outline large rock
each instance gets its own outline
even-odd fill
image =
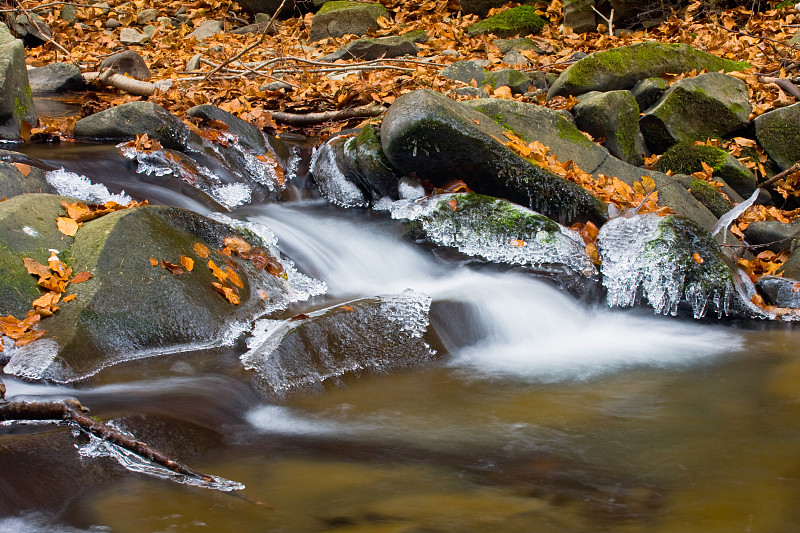
[[[744,232],[745,238],[750,245],[756,246],[758,250],[762,250],[766,249],[777,253],[786,250],[790,250],[793,242],[800,234],[800,221],[795,221],[787,223],[775,220],[771,221],[758,221],[749,223]],[[798,271],[795,276],[800,277],[800,271]]]
[[[13,38],[5,24],[0,23],[0,91],[2,95],[0,99],[0,139],[13,140],[22,140],[20,129],[24,121],[33,126],[38,125],[38,116],[33,101],[25,61],[25,53],[23,44],[21,40]]]
[[[208,104],[202,104],[192,107],[186,111],[187,116],[201,119],[203,123],[209,123],[215,121],[223,122],[227,127],[229,132],[237,137],[239,142],[250,151],[256,154],[264,154],[271,151],[261,130],[252,124],[215,106]]]
[[[642,165],[647,151],[643,137],[639,127],[639,107],[637,101],[629,91],[623,90],[601,93],[588,93],[580,98],[580,102],[574,106],[572,110],[575,115],[577,127],[596,138],[601,137],[606,139],[604,145],[613,156],[634,166]]]
[[[743,81],[728,75],[715,72],[711,72],[688,78],[677,81],[670,87],[653,107],[646,111],[640,120],[640,127],[649,146],[656,152],[662,152],[678,142],[704,141],[709,139],[725,137],[747,126],[752,108],[750,104],[747,84]]]
[[[739,195],[745,198],[750,196],[757,186],[756,178],[749,169],[743,165],[735,158],[725,151],[709,145],[698,145],[691,142],[677,143],[667,150],[652,167],[661,173],[670,171],[674,174],[685,174],[689,175],[703,170],[702,162],[713,168],[713,176],[721,179]]]
[[[523,266],[537,272],[570,281],[562,278],[596,278],[597,271],[585,250],[584,242],[577,232],[563,227],[552,220],[526,208],[504,200],[472,193],[463,193],[438,195],[415,201],[398,201],[391,206],[392,218],[409,220],[413,236],[443,247],[451,247],[468,256],[478,257],[491,262]]]
[[[164,147],[179,150],[184,148],[191,142],[200,143],[200,139],[179,119],[160,106],[151,102],[141,101],[127,103],[107,109],[86,117],[76,122],[74,130],[76,137],[81,138],[119,141],[135,139],[136,135],[147,133],[150,138],[158,140]]]
[[[521,6],[510,8],[476,23],[469,27],[468,32],[470,36],[485,34],[493,34],[501,38],[507,38],[517,36],[525,36],[538,33],[546,25],[546,21],[536,13],[536,9],[532,6],[523,5]]]
[[[790,106],[773,110],[759,116],[754,121],[756,135],[759,145],[765,149],[772,160],[776,162],[781,169],[785,170],[800,160],[800,104],[795,104]]]
[[[685,44],[665,44],[657,42],[647,42],[594,53],[578,61],[563,71],[548,92],[548,99],[558,96],[577,95],[592,91],[606,91],[622,89],[630,89],[640,80],[668,73],[680,73],[705,69],[709,71],[737,71],[749,67],[747,63],[728,60],[695,49]]]
[[[32,69],[28,72],[28,76],[32,94],[44,94],[59,93],[71,91],[79,91],[85,89],[85,83],[82,77],[79,67],[71,63],[55,62],[41,67]]]
[[[574,32],[581,33],[592,32],[596,30],[597,26],[596,14],[593,9],[595,6],[595,0],[565,0],[563,7],[563,25],[572,28]]]
[[[22,377],[67,382],[91,375],[110,365],[137,358],[230,344],[255,317],[284,310],[290,302],[309,295],[293,281],[307,279],[280,264],[277,250],[250,231],[240,230],[183,209],[160,206],[145,206],[118,211],[84,223],[72,241],[53,235],[53,228],[38,239],[61,239],[61,244],[47,242],[70,256],[73,272],[89,271],[94,276],[86,282],[68,285],[68,292],[77,295],[73,301],[60,304],[60,310],[39,325],[48,333],[44,338],[23,347],[9,350],[11,358],[4,372]],[[256,260],[247,260],[239,253],[221,254],[229,236],[261,248]],[[194,260],[194,269],[175,272],[151,264],[151,258],[180,266],[182,256]],[[212,283],[238,291],[240,306],[230,301],[217,292]],[[12,251],[19,256],[31,254],[38,260],[45,254],[39,247],[22,250],[18,247]],[[52,208],[41,215],[42,225],[56,227]],[[40,205],[50,205],[64,198],[39,195]],[[17,225],[29,225],[30,215],[23,213],[16,215]],[[199,242],[210,250],[207,258],[194,246]],[[228,276],[212,272],[210,260]],[[0,204],[0,214],[7,208]]]
[[[428,315],[431,299],[425,295],[408,290],[400,294],[361,299],[313,312],[285,321],[266,320],[257,324],[255,336],[248,341],[249,351],[241,356],[245,367],[256,372],[256,381],[266,393],[280,396],[302,390],[321,390],[327,385],[341,385],[346,378],[368,373],[379,374],[395,369],[420,365],[431,360],[434,353],[424,337],[428,324]]]
[[[416,44],[427,40],[427,33],[421,30],[406,33],[400,36],[390,36],[386,37],[358,39],[343,46],[333,53],[323,57],[322,60],[329,61],[335,61],[339,59],[353,59],[372,60],[382,58],[391,58],[406,55],[416,56],[419,49]]]
[[[737,274],[728,265],[720,248],[709,233],[690,221],[673,215],[663,217],[650,214],[613,218],[600,228],[596,244],[602,261],[601,267],[608,305],[612,307],[631,307],[645,299],[656,313],[676,315],[682,305],[688,306],[695,318],[701,318],[711,311],[720,316],[752,313],[749,299],[743,298],[737,286]]]
[[[484,61],[478,60],[465,60],[452,63],[441,70],[439,74],[448,79],[459,81],[466,83],[471,83],[473,79],[479,87],[483,85],[484,81],[490,72],[484,68],[486,66]]]
[[[596,175],[603,174],[616,177],[630,185],[641,180],[643,174],[651,177],[657,185],[659,204],[669,207],[676,213],[689,218],[709,230],[716,224],[717,219],[710,211],[688,193],[685,188],[664,173],[651,171],[630,165],[610,155],[608,151],[589,140],[585,135],[563,116],[556,111],[541,106],[499,99],[479,99],[465,102],[461,105],[474,108],[497,122],[502,128],[511,130],[527,142],[537,140],[549,148],[559,161],[573,160],[583,171]]]
[[[135,79],[148,81],[151,77],[151,73],[145,61],[139,54],[132,50],[126,50],[105,58],[99,66],[100,71],[110,68],[115,68],[119,74],[127,75]]]
[[[343,0],[336,0],[325,3],[321,9],[314,15],[308,41],[313,42],[329,37],[337,38],[348,34],[363,35],[369,30],[378,28],[377,19],[382,16],[388,18],[389,14],[380,3],[366,3]]]
[[[286,0],[285,4],[282,0],[242,0],[237,2],[241,6],[244,11],[254,15],[261,13],[271,16],[276,13],[281,4],[284,5],[277,17],[284,19],[314,11],[324,4],[326,0]]]
[[[217,20],[205,20],[196,27],[187,37],[194,37],[196,40],[201,41],[218,34],[221,34],[224,30],[222,22]]]
[[[55,189],[46,181],[46,168],[41,168],[34,166],[38,161],[31,161],[21,153],[4,150],[0,150],[0,198],[10,198],[21,194],[32,193],[55,193]],[[14,165],[15,162],[22,163],[18,166]]]
[[[380,134],[384,153],[392,166],[402,174],[414,175],[439,187],[455,179],[464,180],[471,189],[479,193],[507,199],[526,206],[562,223],[589,219],[600,222],[605,218],[606,206],[583,188],[521,157],[503,144],[505,129],[481,113],[455,102],[431,90],[423,89],[403,95],[394,102],[385,115]]]
[[[800,308],[800,293],[797,289],[800,283],[799,279],[793,279],[776,276],[765,275],[759,278],[756,285],[759,290],[769,304],[784,308],[792,308],[796,309]]]

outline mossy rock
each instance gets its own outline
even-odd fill
[[[795,104],[790,106],[773,110],[757,117],[754,121],[756,136],[758,142],[781,169],[785,170],[800,160],[800,104]]]
[[[669,82],[659,77],[651,77],[639,81],[632,87],[631,91],[637,102],[641,110],[647,110],[660,99],[663,94],[669,87]]]
[[[710,72],[723,71],[738,71],[750,67],[748,63],[731,61],[698,50],[684,44],[667,44],[652,41],[594,53],[578,61],[563,71],[549,91],[547,97],[577,95],[592,91],[606,91],[622,89],[631,89],[640,80],[668,73],[680,73],[705,69]]]
[[[0,198],[10,198],[19,195],[29,193],[56,193],[55,189],[46,181],[46,170],[32,166],[24,176],[17,167],[11,162],[0,161]],[[0,150],[0,159],[8,155],[10,160],[17,159],[17,156],[21,156],[19,161],[25,161],[25,156],[16,152]]]
[[[713,168],[713,175],[720,178],[742,197],[749,197],[755,189],[757,184],[755,176],[737,160],[724,150],[708,145],[700,145],[689,142],[683,142],[675,145],[668,149],[655,164],[652,168],[660,172],[672,171],[673,174],[685,174],[689,175],[703,170],[702,162]]]
[[[488,74],[483,82],[483,85],[489,85],[494,89],[502,86],[506,86],[510,88],[513,94],[523,94],[527,92],[534,83],[529,76],[515,69],[502,69]]]
[[[33,126],[38,125],[38,116],[34,105],[25,62],[25,49],[21,40],[5,38],[0,46],[0,88],[2,88],[2,97],[0,97],[0,139],[18,141],[22,140],[20,130],[24,121]],[[7,27],[3,24],[4,30],[7,34]]]
[[[720,218],[733,207],[730,201],[727,200],[718,189],[706,181],[699,179],[692,179],[689,185],[689,192],[711,211],[716,217]]]
[[[391,164],[400,174],[415,175],[439,187],[454,179],[464,180],[471,189],[479,193],[502,198],[527,206],[559,222],[591,219],[600,222],[605,218],[606,205],[579,186],[560,177],[521,157],[503,144],[503,128],[485,115],[430,90],[422,89],[400,96],[387,111],[382,124],[380,135],[384,153]]]
[[[345,0],[327,1],[314,16],[309,36],[309,41],[313,42],[330,37],[338,38],[348,34],[363,35],[371,29],[378,29],[377,19],[382,16],[388,18],[390,13],[379,3],[354,2]]]
[[[265,154],[271,151],[266,141],[264,134],[255,126],[215,106],[208,104],[202,104],[191,108],[186,111],[187,116],[199,118],[205,123],[216,120],[224,123],[228,127],[228,131],[236,136],[241,144],[253,153],[257,155]]]
[[[484,34],[493,34],[501,38],[507,38],[521,35],[524,36],[538,33],[546,25],[546,21],[536,14],[536,9],[532,6],[524,5],[508,9],[472,25],[468,30],[468,34],[472,36]]]
[[[455,62],[442,69],[439,74],[445,78],[466,83],[471,83],[473,78],[479,87],[483,85],[486,78],[490,75],[489,71],[485,69],[482,61],[474,60],[465,60]]]
[[[638,124],[639,108],[637,101],[629,91],[619,90],[600,93],[588,93],[582,96],[579,103],[573,107],[577,127],[597,138],[605,138],[605,146],[612,155],[623,161],[635,166],[643,165],[644,157],[648,153]]]

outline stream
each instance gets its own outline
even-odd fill
[[[429,365],[349,380],[343,385],[270,403],[252,387],[238,358],[245,345],[134,361],[108,368],[85,381],[69,386],[33,384],[4,376],[9,396],[76,397],[102,420],[116,420],[139,439],[180,457],[195,469],[243,484],[243,491],[208,490],[147,473],[144,465],[121,467],[96,443],[74,438],[70,429],[51,425],[8,425],[0,428],[0,531],[19,532],[366,532],[375,533],[492,532],[794,532],[800,522],[800,362],[795,351],[800,335],[792,325],[741,321],[695,321],[653,315],[649,309],[611,310],[601,304],[581,302],[544,280],[517,270],[490,268],[436,253],[403,237],[401,225],[384,214],[334,208],[308,191],[300,169],[297,189],[286,202],[238,207],[228,216],[269,226],[283,251],[303,273],[325,281],[329,293],[293,307],[297,314],[352,299],[413,289],[432,297],[430,326],[439,340],[438,354]],[[143,176],[111,146],[77,144],[57,146],[29,145],[18,149],[133,197],[209,213],[214,211],[178,184],[166,185],[157,176]]]

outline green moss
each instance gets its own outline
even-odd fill
[[[556,120],[555,125],[558,131],[558,135],[563,139],[568,140],[574,143],[587,146],[593,144],[582,132],[566,119],[561,120]]]
[[[28,111],[28,106],[18,97],[14,99],[14,114],[16,119],[20,122],[24,119]]]
[[[4,247],[0,245],[0,316],[11,314],[21,318],[31,307],[31,302],[42,294],[33,276],[28,273],[23,264],[21,257]]]
[[[335,11],[359,8],[366,5],[375,6],[379,6],[383,9],[380,4],[372,4],[353,1],[345,0],[333,0],[324,3],[317,13],[318,14],[323,14]]]
[[[713,185],[703,180],[697,179],[692,179],[690,183],[690,193],[713,213],[718,218],[730,210],[732,206]]]
[[[472,25],[467,32],[471,36],[488,33],[492,33],[500,37],[509,37],[523,33],[526,34],[534,34],[540,32],[546,23],[545,20],[538,16],[534,7],[524,5],[503,11],[493,16]]]
[[[616,140],[623,154],[628,161],[638,160],[641,161],[641,155],[637,148],[637,135],[639,132],[639,111],[638,104],[633,100],[633,108],[628,111],[621,113],[618,121],[616,135]]]
[[[672,171],[673,173],[690,174],[704,170],[701,163],[705,163],[715,170],[719,170],[725,162],[728,153],[712,146],[704,145],[696,145],[690,142],[683,142],[676,144],[667,150],[655,164],[653,168],[657,171],[662,172]]]
[[[438,216],[452,216],[452,214],[463,214],[468,212],[474,216],[476,212],[480,213],[485,225],[485,232],[490,233],[504,235],[515,238],[529,238],[542,231],[553,234],[560,231],[558,224],[543,215],[525,210],[515,204],[492,197],[478,194],[471,193],[456,196],[455,210],[449,202],[441,202],[437,207],[436,212]]]

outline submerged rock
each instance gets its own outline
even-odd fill
[[[709,233],[691,221],[672,215],[660,217],[654,214],[612,218],[600,230],[597,240],[597,246],[602,262],[601,271],[607,292],[607,304],[612,307],[631,307],[645,299],[656,313],[676,315],[681,305],[687,305],[695,318],[701,318],[709,312],[716,312],[718,316],[737,314],[755,315],[748,298],[743,298],[737,284],[739,273],[730,268],[721,250]]]
[[[742,70],[750,66],[748,63],[731,61],[698,50],[684,44],[665,44],[657,42],[646,42],[600,52],[596,52],[578,61],[564,70],[548,92],[548,99],[558,96],[577,95],[592,91],[607,91],[621,89],[631,89],[640,80],[668,73],[682,73],[697,69],[712,72],[723,70],[727,72]]]
[[[542,215],[508,201],[477,194],[459,194],[440,195],[411,202],[405,201],[396,202],[390,208],[393,218],[411,221],[413,233],[436,245],[456,248],[459,252],[493,262],[527,267],[537,272],[555,276],[566,275],[592,278],[597,275],[596,269],[586,252],[582,238],[577,233],[562,226]]]
[[[256,380],[267,393],[282,395],[299,390],[320,390],[327,384],[342,384],[345,377],[356,377],[364,373],[385,373],[391,370],[419,365],[430,360],[434,353],[424,337],[428,324],[428,315],[431,299],[423,294],[408,290],[400,294],[360,299],[292,318],[284,321],[266,320],[258,322],[253,336],[248,342],[249,350],[240,357],[246,368],[256,371]]]
[[[40,325],[47,332],[46,337],[23,347],[8,350],[11,359],[4,369],[6,373],[26,378],[70,382],[92,375],[103,368],[123,361],[178,351],[197,350],[232,343],[254,318],[282,311],[291,302],[320,292],[324,287],[295,272],[290,264],[282,264],[274,242],[265,242],[249,228],[236,228],[183,209],[160,206],[144,206],[118,211],[84,223],[72,240],[65,241],[57,248],[71,256],[73,272],[89,271],[93,277],[84,283],[68,285],[68,292],[76,296],[74,300],[59,304],[60,309]],[[228,237],[243,247],[254,246],[260,249],[253,260],[247,260],[244,253],[221,254]],[[45,206],[60,201],[62,197],[45,196],[38,199]],[[20,257],[37,250],[13,250],[25,275]],[[240,304],[221,294],[224,289],[237,294]],[[194,261],[191,269],[182,262],[183,256]],[[197,250],[197,242],[209,249],[207,254]],[[23,213],[18,216],[24,224],[30,217]],[[34,257],[38,260],[46,254],[39,251]],[[54,216],[48,222],[55,229]],[[161,261],[173,264],[168,269]],[[7,209],[0,203],[0,213]]]

